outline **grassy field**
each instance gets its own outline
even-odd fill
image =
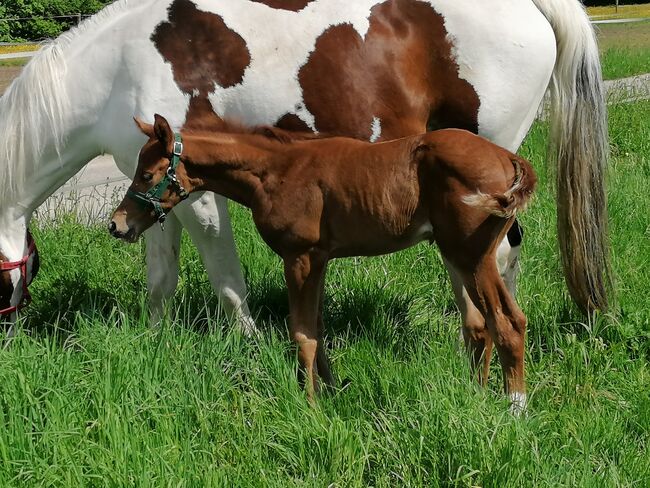
[[[29,43],[26,43],[18,45],[0,45],[0,54],[6,54],[22,52],[28,52],[33,51],[39,49],[39,44]]]
[[[602,61],[604,79],[614,79],[646,73],[650,73],[650,21],[625,24],[600,24],[596,27]]]
[[[610,107],[612,155],[609,178],[612,245],[618,302],[610,315],[585,321],[567,297],[557,258],[551,176],[544,167],[545,126],[536,125],[521,152],[535,163],[541,182],[536,199],[522,219],[526,233],[519,300],[529,319],[527,364],[530,404],[526,417],[510,416],[495,360],[489,388],[482,390],[470,380],[467,363],[458,343],[459,318],[438,252],[425,244],[392,256],[335,261],[328,275],[326,306],[328,345],[338,380],[349,379],[349,385],[310,408],[295,379],[295,354],[288,341],[286,327],[287,306],[280,261],[260,241],[245,210],[233,205],[236,235],[250,290],[250,303],[263,334],[251,341],[232,331],[218,309],[195,249],[184,239],[180,288],[175,300],[175,316],[156,331],[146,325],[143,244],[128,246],[109,237],[102,223],[87,229],[70,217],[33,226],[43,261],[41,273],[33,286],[34,304],[28,309],[23,331],[0,352],[0,486],[131,486],[135,487],[266,486],[480,486],[484,487],[559,486],[650,486],[650,309],[648,303],[650,248],[650,102]]]
[[[587,10],[590,16],[596,18],[641,18],[650,17],[650,3],[627,5],[619,5],[618,10],[616,7],[614,1],[613,4],[609,6],[593,7],[588,7]]]

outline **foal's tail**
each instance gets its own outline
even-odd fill
[[[515,178],[510,188],[503,193],[487,194],[480,192],[465,196],[462,199],[464,203],[470,206],[480,208],[494,215],[508,219],[514,217],[518,211],[525,209],[531,197],[536,185],[537,179],[535,172],[529,162],[525,159],[513,156],[511,160],[515,170]]]

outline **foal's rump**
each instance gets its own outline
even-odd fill
[[[517,211],[524,209],[531,196],[537,181],[536,174],[528,161],[484,138],[464,130],[446,129],[426,134],[415,152],[422,151],[433,177],[432,183],[441,186],[448,200],[459,201],[467,206],[481,209],[490,214],[507,219],[514,217]],[[466,213],[455,207],[455,212]]]
[[[528,161],[516,156],[512,156],[511,161],[515,170],[515,177],[510,188],[503,192],[490,194],[484,193],[480,190],[473,194],[467,195],[462,198],[463,202],[470,206],[480,208],[494,215],[504,218],[511,218],[515,216],[518,211],[525,209],[534,189],[536,185],[536,175],[532,167]]]

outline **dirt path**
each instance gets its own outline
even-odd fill
[[[0,66],[0,95],[4,92],[14,78],[20,74],[22,67],[18,66],[14,66],[4,67]]]

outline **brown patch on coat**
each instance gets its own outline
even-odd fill
[[[170,6],[168,20],[158,25],[151,38],[159,52],[171,66],[176,84],[183,92],[192,96],[186,120],[189,125],[211,123],[218,119],[207,96],[218,86],[225,88],[241,83],[251,60],[250,52],[243,38],[228,27],[219,15],[200,11],[191,0],[174,0]]]
[[[443,17],[428,4],[414,0],[390,0],[373,7],[371,12],[370,27],[364,40],[350,24],[337,25],[324,32],[317,41],[315,49],[299,73],[299,80],[303,90],[306,107],[315,116],[317,130],[368,139],[371,135],[373,118],[379,117],[382,127],[381,139],[389,139],[446,127],[456,127],[478,132],[478,112],[480,101],[473,87],[466,81],[459,78],[457,65],[452,54],[453,47],[448,39]]]
[[[297,12],[303,9],[308,5],[315,0],[249,0],[252,2],[257,3],[261,3],[275,9],[283,10],[287,10]]]

